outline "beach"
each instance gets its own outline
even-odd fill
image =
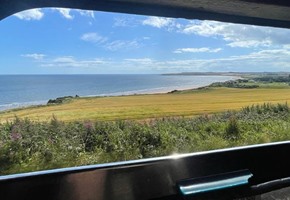
[[[1,93],[0,100],[0,111],[24,107],[39,105],[46,105],[49,99],[54,99],[60,97],[67,96],[94,97],[115,96],[119,96],[141,94],[150,94],[167,93],[176,90],[184,90],[193,89],[206,86],[211,84],[214,82],[222,82],[237,79],[237,76],[184,76],[174,75],[176,76],[152,75],[5,75],[0,75],[0,89]]]

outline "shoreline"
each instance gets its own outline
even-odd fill
[[[140,95],[144,95],[165,94],[172,94],[172,93],[185,91],[192,90],[197,90],[202,88],[207,87],[214,83],[218,83],[216,81],[209,84],[204,84],[192,86],[177,86],[173,88],[171,86],[171,89],[167,88],[158,88],[138,90],[132,91],[120,92],[104,94],[94,95],[90,95],[80,96],[76,94],[76,95],[73,96],[79,96],[76,98],[93,98],[110,97],[129,96]],[[48,106],[48,101],[51,99],[46,99],[48,100],[43,100],[27,102],[20,103],[18,102],[12,102],[14,103],[0,105],[0,109],[0,113],[3,113],[12,111],[25,109],[38,107],[47,106]],[[242,79],[242,77],[240,76],[228,76],[231,77],[230,79],[225,81],[220,81],[222,82],[226,82],[228,81]],[[193,76],[203,76],[207,77],[211,75],[190,75]],[[223,75],[213,75],[216,76],[225,76]],[[55,99],[59,98],[63,98],[61,97],[56,97]],[[10,107],[8,108],[1,108],[2,107]]]
[[[172,88],[172,86],[170,90],[169,88],[160,89],[154,88],[156,89],[147,89],[131,91],[124,92],[120,92],[104,94],[94,95],[90,95],[80,96],[80,98],[93,97],[113,97],[122,96],[141,95],[146,95],[163,94],[167,94],[172,92],[173,91],[180,91],[195,90],[209,86],[212,84],[219,82],[219,81],[216,81],[209,84],[205,84],[192,86],[175,86],[178,88]],[[220,82],[224,83],[225,82],[234,80],[243,79],[241,76],[232,76],[228,75],[228,77],[231,77],[231,79],[224,81],[220,81]],[[216,76],[227,76],[225,75],[190,75],[193,76],[205,77]],[[147,91],[145,92],[135,92],[137,91]]]

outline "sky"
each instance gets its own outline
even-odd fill
[[[151,74],[189,72],[263,72],[290,71],[290,30],[277,28],[235,24],[212,21],[189,20],[113,13],[56,8],[47,8],[43,9],[34,9],[18,13],[0,21],[0,74]]]

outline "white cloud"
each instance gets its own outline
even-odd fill
[[[59,12],[64,18],[72,20],[74,17],[75,16],[71,15],[71,9],[65,8],[51,8],[51,10],[55,10]]]
[[[81,40],[88,42],[97,43],[103,43],[107,41],[109,39],[106,37],[104,37],[95,32],[90,32],[92,33],[86,33],[81,36]]]
[[[150,58],[128,58],[123,60],[129,61],[136,62],[152,62],[152,59]]]
[[[84,73],[88,72],[109,73],[107,72],[116,73],[144,73],[144,71],[152,69],[151,63],[155,63],[153,59],[147,58],[131,58],[120,60],[116,60],[108,58],[107,59],[97,58],[87,59],[83,60],[72,56],[62,56],[49,60],[42,61],[40,65],[41,67],[54,68],[61,68],[68,69],[70,72],[76,70],[82,71]]]
[[[40,60],[44,58],[46,56],[44,54],[40,54],[34,53],[32,54],[22,54],[21,56],[23,57],[32,58],[36,60]]]
[[[206,37],[221,37],[224,41],[228,42],[228,46],[233,47],[242,47],[246,48],[253,47],[268,47],[277,45],[290,44],[290,37],[289,39],[290,30],[278,28],[266,27],[262,27],[250,25],[246,25],[226,23],[221,22],[209,21],[201,21],[195,20],[183,27],[180,32],[187,34],[193,34]]]
[[[153,16],[149,17],[142,21],[142,24],[145,25],[154,26],[152,27],[160,28],[168,26],[173,24],[174,22],[174,20],[169,18],[159,17],[158,17]]]
[[[51,59],[43,59],[38,62],[40,66],[47,67],[70,68],[81,70],[84,72],[87,70],[93,70],[97,69],[99,72],[124,73],[122,72],[131,73],[141,73],[145,72],[150,73],[156,73],[194,71],[238,71],[242,72],[253,71],[290,71],[290,49],[284,48],[279,49],[274,49],[257,51],[247,54],[235,56],[231,56],[222,58],[204,59],[182,59],[156,60],[148,57],[142,58],[130,58],[118,60],[114,59],[90,58],[92,59],[80,59],[70,56],[62,56]]]
[[[202,59],[168,60],[163,61],[159,60],[153,60],[149,58],[131,59],[125,59],[123,63],[119,63],[122,65],[126,65],[132,68],[138,67],[138,69],[149,69],[152,71],[157,72],[159,71],[163,73],[166,72],[173,72],[196,71],[245,71],[243,72],[252,71],[290,71],[290,49],[284,49],[280,49],[264,50],[255,52],[248,54],[237,56],[232,56],[223,58],[209,59]]]
[[[58,63],[70,63],[75,62],[74,57],[70,56],[64,56],[62,57],[58,57],[53,60],[53,62]]]
[[[216,53],[222,50],[221,48],[217,48],[213,49],[205,47],[201,48],[181,48],[177,49],[172,53],[205,53],[203,52],[212,53]]]
[[[105,47],[106,49],[111,51],[124,50],[135,49],[140,47],[141,46],[137,41],[137,40],[128,41],[124,40],[116,40],[112,42],[106,44]]]
[[[283,48],[286,49],[290,49],[290,44],[286,45],[283,45]]]
[[[115,51],[122,50],[122,51],[139,48],[139,47],[143,46],[137,41],[139,40],[122,40],[108,41],[108,38],[100,35],[97,33],[94,32],[90,33],[86,33],[82,35],[80,39],[84,41],[93,43],[98,44],[102,44],[102,47],[107,50],[111,51]]]
[[[75,12],[76,12],[83,16],[94,18],[94,12],[92,11],[81,10],[77,9],[59,8],[50,8],[50,10],[56,11],[60,13],[64,18],[72,20],[75,17],[70,13]],[[16,17],[23,20],[41,20],[44,16],[44,10],[46,9],[32,9],[25,11],[13,15]]]
[[[77,11],[81,16],[92,17],[90,18],[95,18],[94,13],[94,11],[81,10],[77,9],[78,10],[74,10]]]
[[[124,61],[135,63],[137,63],[143,65],[152,65],[150,64],[155,63],[153,62],[155,61],[150,58],[127,58],[129,59],[124,59]]]
[[[23,11],[19,13],[13,15],[16,17],[22,20],[28,20],[26,21],[35,20],[41,20],[43,18],[44,14],[41,9],[31,9],[29,10]]]
[[[115,16],[114,21],[113,27],[133,27],[137,26],[139,22],[138,21],[135,17],[131,17],[125,16],[127,17],[120,16],[122,17],[118,16],[120,17],[116,17]]]
[[[247,25],[227,23],[222,22],[210,21],[191,20],[188,24],[188,22],[180,24],[176,19],[165,18],[159,17],[148,17],[142,21],[142,25],[147,25],[158,28],[163,28],[169,31],[176,31],[177,33],[192,34],[205,37],[210,37],[224,40],[228,46],[232,47],[251,48],[262,48],[280,48],[284,45],[290,45],[290,29],[285,29],[269,27],[263,27],[251,25]]]
[[[43,67],[56,67],[75,68],[81,68],[79,69],[88,68],[96,68],[102,66],[107,63],[107,62],[101,59],[95,58],[97,59],[83,60],[79,60],[75,58],[72,56],[61,56],[63,57],[58,57],[52,60],[43,62],[41,65]]]
[[[227,58],[223,58],[206,60],[200,60],[199,65],[202,65],[204,69],[216,71],[220,70],[223,71],[285,71],[283,70],[290,71],[290,51],[286,49],[273,49],[271,50],[263,50],[244,55],[232,56]]]

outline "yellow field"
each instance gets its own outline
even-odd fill
[[[54,115],[60,120],[66,121],[81,120],[105,120],[128,119],[142,119],[155,118],[169,116],[187,116],[198,115],[208,113],[213,113],[231,109],[238,109],[245,106],[255,104],[267,102],[276,103],[280,102],[284,103],[290,99],[290,88],[278,88],[237,89],[233,88],[213,88],[206,90],[198,90],[191,92],[168,94],[138,95],[111,97],[87,98],[74,99],[71,102],[60,105],[38,107],[0,113],[0,122],[13,119],[15,115],[21,118],[29,118],[29,119],[42,121],[49,120]]]

